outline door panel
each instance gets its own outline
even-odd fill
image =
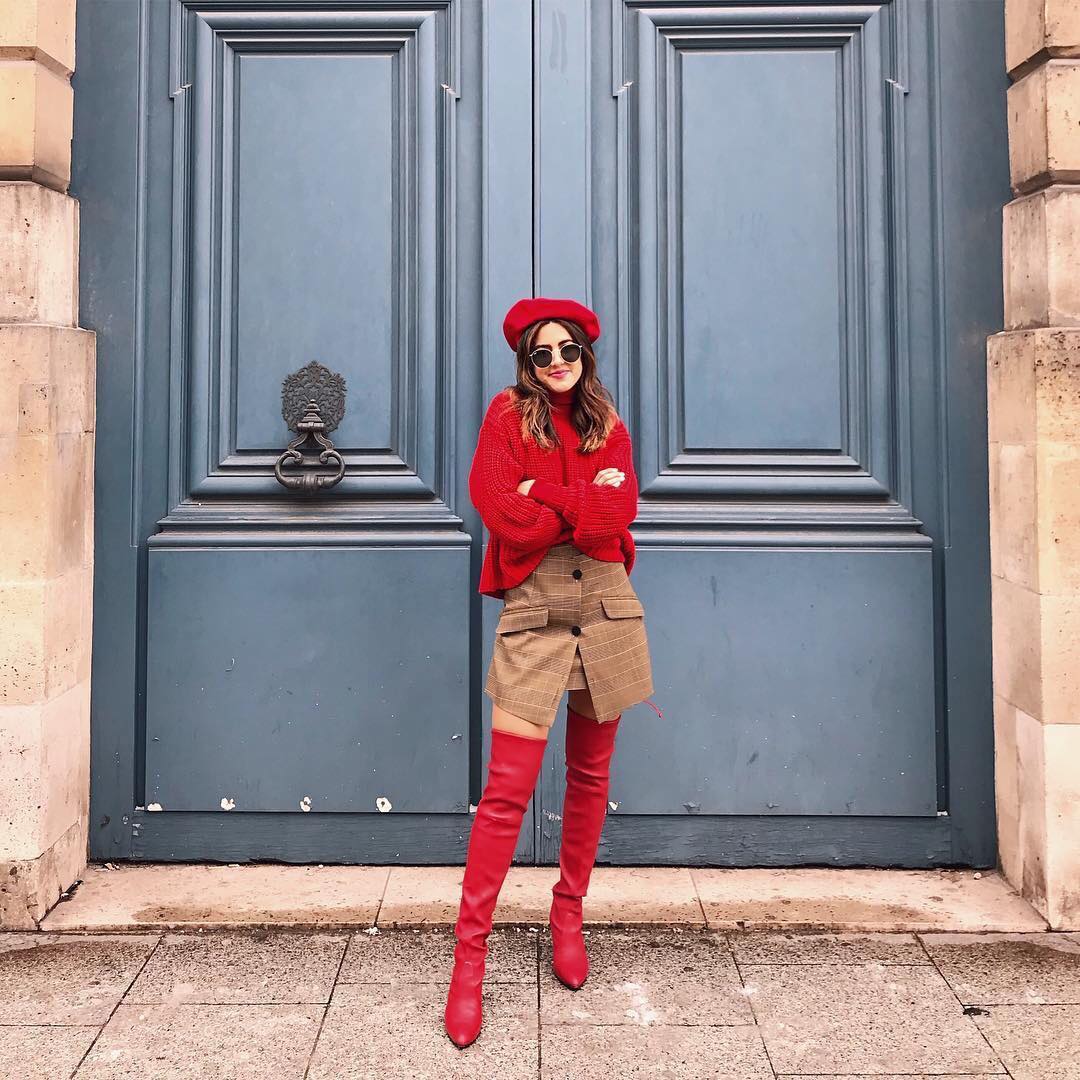
[[[164,811],[229,809],[235,812],[464,813],[468,781],[468,638],[455,631],[471,599],[456,551],[395,546],[383,549],[305,548],[152,551],[150,560],[147,707],[146,798]]]
[[[784,47],[782,40],[763,48],[731,48],[719,34],[716,47],[692,50],[668,43],[664,50],[677,83],[671,132],[656,131],[656,139],[675,138],[678,147],[642,166],[667,173],[671,211],[682,245],[676,266],[682,300],[677,332],[683,355],[682,452],[705,454],[718,447],[726,452],[837,453],[844,448],[846,424],[843,393],[846,371],[845,251],[859,234],[855,207],[845,199],[843,180],[850,164],[842,155],[859,152],[844,110],[843,85],[850,82],[842,49]],[[868,150],[882,154],[881,111]],[[882,303],[880,280],[874,298]]]
[[[656,560],[635,586],[645,605],[654,669],[664,674],[654,697],[664,711],[664,720],[638,721],[620,749],[615,795],[618,822],[630,815],[935,815],[937,811],[934,737],[934,672],[928,643],[934,639],[929,559],[915,552],[846,552],[715,549],[699,545],[668,553],[661,573]],[[661,785],[651,781],[663,761],[662,773],[678,781]]]
[[[235,293],[234,340],[222,342],[236,363],[236,450],[242,454],[278,444],[281,418],[263,408],[267,382],[287,375],[297,357],[321,358],[337,371],[348,357],[352,384],[365,390],[352,398],[335,438],[368,452],[388,453],[400,440],[393,404],[397,371],[404,356],[394,322],[385,315],[407,296],[394,272],[406,265],[404,216],[414,221],[416,208],[408,205],[406,172],[437,160],[436,148],[409,143],[405,116],[395,125],[395,93],[407,52],[310,56],[282,51],[239,51],[223,49],[230,62],[224,76],[232,94],[222,94],[220,139],[231,152],[223,157],[220,189],[214,192],[211,156],[203,160],[208,173],[195,181],[221,202],[223,297]],[[404,135],[412,161],[396,160],[395,141]],[[421,231],[433,229],[431,220],[420,224]]]

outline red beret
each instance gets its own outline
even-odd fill
[[[508,311],[503,321],[503,333],[512,350],[516,351],[522,333],[533,323],[541,320],[564,319],[572,321],[580,325],[591,343],[599,337],[600,329],[598,317],[592,310],[572,299],[561,299],[541,297],[519,299]]]

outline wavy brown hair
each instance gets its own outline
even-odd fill
[[[545,448],[555,445],[558,437],[551,418],[546,386],[537,379],[529,356],[540,328],[551,321],[562,325],[571,339],[582,346],[581,375],[575,384],[576,392],[571,421],[581,440],[580,453],[592,452],[604,444],[618,417],[612,396],[598,377],[596,357],[588,337],[577,322],[560,318],[544,318],[530,325],[521,335],[516,353],[517,383],[505,388],[521,414],[521,431],[523,440],[531,437],[538,446]]]

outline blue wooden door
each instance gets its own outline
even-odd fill
[[[1000,324],[999,209],[1007,197],[1001,3],[665,2],[446,0],[419,8],[365,2],[123,0],[79,6],[73,192],[82,202],[81,323],[99,332],[92,825],[95,858],[460,863],[482,783],[489,701],[481,690],[499,604],[474,589],[485,535],[464,483],[485,401],[514,374],[498,325],[508,305],[524,294],[577,295],[601,313],[601,371],[635,437],[641,494],[635,586],[645,601],[661,719],[645,704],[625,714],[600,860],[634,864],[985,864],[994,860],[982,338]],[[311,497],[281,484],[274,469],[293,432],[283,416],[283,383],[314,361],[344,385],[344,411],[330,436],[346,467],[341,482]],[[562,787],[561,717],[518,858],[555,862]]]
[[[537,0],[536,292],[585,296],[602,317],[601,369],[635,438],[640,493],[634,585],[645,603],[661,720],[644,703],[627,712],[616,755],[601,861],[655,864],[991,864],[994,860],[985,449],[984,341],[1000,324],[1000,211],[1007,198],[1002,4],[994,2],[630,2]],[[560,792],[556,774],[543,797],[556,814]],[[555,856],[556,831],[545,829],[542,856]]]

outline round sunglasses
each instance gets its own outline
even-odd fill
[[[546,368],[551,364],[553,357],[552,349],[548,346],[542,346],[533,350],[529,355],[530,360],[537,368]],[[582,346],[575,342],[565,342],[559,348],[560,355],[565,363],[574,363],[581,359],[582,351]]]

